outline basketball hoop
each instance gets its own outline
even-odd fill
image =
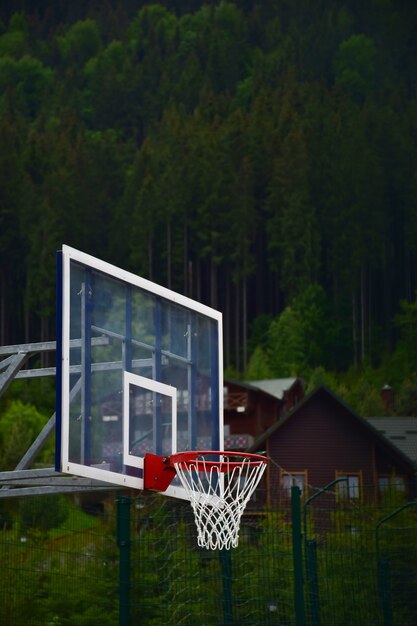
[[[145,467],[145,480],[147,488],[166,488],[176,473],[191,503],[198,533],[198,546],[210,549],[229,549],[238,545],[239,531],[241,517],[249,500],[260,481],[268,462],[267,458],[261,455],[227,451],[193,451],[174,454],[157,461],[155,455],[146,455],[145,459],[154,474],[158,471],[158,475],[146,481],[146,463]]]

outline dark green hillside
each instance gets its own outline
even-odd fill
[[[251,372],[277,375],[302,374],[308,378],[319,367],[337,372],[366,365],[392,371],[394,359],[398,385],[417,365],[405,337],[413,331],[417,268],[417,76],[415,69],[417,38],[417,4],[398,0],[368,0],[337,3],[318,0],[276,0],[272,2],[162,2],[155,4],[133,1],[78,2],[20,0],[0,7],[0,344],[55,339],[55,252],[64,242],[223,310],[225,334],[225,366],[237,375],[244,373],[252,356]]]

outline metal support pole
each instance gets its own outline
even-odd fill
[[[222,549],[219,553],[220,562],[222,574],[223,594],[223,620],[224,626],[234,626],[232,596],[232,562],[230,550]]]
[[[295,610],[296,626],[305,626],[305,613],[304,600],[303,577],[302,533],[301,524],[301,507],[300,503],[301,497],[301,489],[297,486],[291,486],[292,518],[292,538],[293,556],[294,578],[294,606]]]
[[[131,548],[130,533],[130,512],[131,498],[124,496],[117,497],[117,541],[119,549],[119,626],[130,626],[130,582],[131,557],[130,552]]]
[[[12,382],[21,368],[24,364],[28,357],[28,353],[19,353],[0,362],[0,371],[4,369],[6,370],[0,374],[0,395],[3,394]],[[5,368],[7,363],[7,370]]]

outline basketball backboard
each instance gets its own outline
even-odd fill
[[[121,486],[142,489],[144,458],[146,453],[165,455],[191,450],[223,450],[223,407],[222,318],[220,313],[195,301],[70,247],[64,246],[57,254],[57,407],[56,467],[57,471],[104,481]],[[176,497],[188,498],[176,478],[165,493]]]

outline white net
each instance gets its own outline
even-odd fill
[[[227,549],[238,547],[239,531],[241,517],[250,498],[262,476],[267,464],[267,458],[257,455],[247,455],[224,452],[219,453],[203,452],[195,455],[193,459],[180,459],[173,462],[178,476],[190,499],[198,532],[198,546],[210,549]],[[220,460],[212,461],[214,454]]]

